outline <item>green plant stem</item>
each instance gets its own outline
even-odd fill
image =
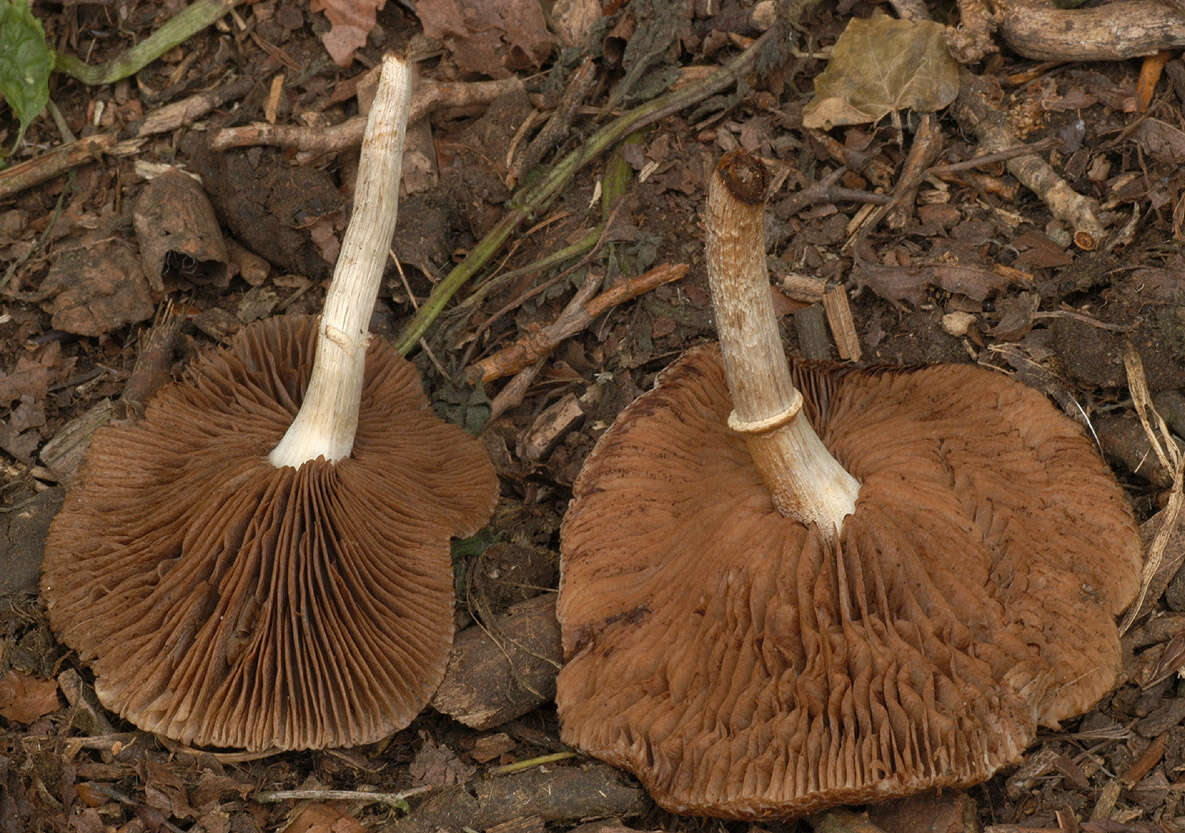
[[[512,198],[510,210],[448,275],[440,281],[398,337],[395,347],[404,356],[416,345],[456,292],[491,259],[510,235],[525,219],[542,210],[559,194],[575,173],[623,137],[726,88],[751,68],[767,43],[781,28],[774,26],[734,59],[706,78],[663,95],[624,114],[597,131],[585,144],[556,163],[538,183],[525,187]]]
[[[55,53],[54,69],[92,86],[109,84],[132,75],[174,47],[179,45],[195,34],[218,20],[242,0],[197,0],[170,19],[146,39],[130,48],[113,60],[98,66],[92,66],[71,55]]]
[[[607,225],[614,215],[614,208],[627,191],[632,180],[633,172],[621,153],[621,146],[641,141],[641,133],[636,132],[618,146],[618,150],[610,157],[602,177],[602,193],[601,197],[602,221],[579,240],[528,265],[499,274],[483,282],[467,297],[456,305],[450,314],[472,308],[481,303],[490,291],[525,274],[541,271],[592,251],[602,239]]]
[[[575,243],[554,252],[528,265],[499,274],[495,278],[483,283],[453,309],[469,308],[481,303],[490,291],[514,279],[533,272],[539,272],[584,254],[593,249],[602,234],[603,223],[592,229],[583,237]]]
[[[492,768],[487,773],[492,776],[514,773],[534,767],[577,757],[575,752],[558,752],[535,757]]]

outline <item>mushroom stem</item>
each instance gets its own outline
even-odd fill
[[[394,56],[386,56],[383,63],[376,94],[370,110],[362,146],[356,182],[354,205],[321,317],[313,369],[298,414],[268,459],[276,467],[297,467],[320,456],[333,463],[349,455],[353,447],[358,420],[370,321],[396,222],[402,158],[412,91],[411,65]]]
[[[853,512],[860,484],[830,454],[806,418],[800,415],[804,397],[793,385],[773,308],[765,257],[763,220],[768,174],[759,160],[739,150],[724,155],[709,183],[706,224],[707,268],[724,364],[734,409],[729,418],[729,428],[743,434],[750,453],[781,514],[830,533],[839,529],[845,516]]]

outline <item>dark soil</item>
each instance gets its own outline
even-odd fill
[[[1180,253],[1183,177],[1172,141],[1184,141],[1183,91],[1162,80],[1147,112],[1136,112],[1138,62],[1060,65],[1015,82],[1035,65],[1005,52],[974,68],[1002,84],[1001,109],[1030,116],[1023,142],[1057,139],[1041,153],[1077,192],[1099,201],[1114,237],[1083,251],[1037,196],[1018,185],[1001,165],[925,178],[900,227],[881,224],[852,241],[865,194],[890,192],[918,129],[916,115],[816,134],[800,121],[822,58],[850,15],[869,16],[875,5],[861,1],[805,11],[793,54],[748,76],[743,87],[661,120],[613,151],[629,178],[622,204],[592,253],[543,270],[524,268],[598,229],[609,155],[580,172],[557,201],[525,225],[441,316],[413,355],[439,413],[480,433],[501,478],[502,501],[488,532],[456,550],[460,624],[500,613],[558,581],[558,528],[582,460],[617,415],[683,350],[714,338],[700,219],[706,177],[722,152],[740,147],[773,161],[785,179],[768,203],[767,252],[788,350],[824,360],[842,358],[815,305],[781,290],[788,275],[838,281],[849,297],[864,365],[974,362],[1009,373],[1043,391],[1094,436],[1144,522],[1169,501],[1173,475],[1156,460],[1133,406],[1123,354],[1129,343],[1141,360],[1153,401],[1171,430],[1185,435],[1185,260]],[[354,86],[388,47],[420,50],[420,74],[435,80],[482,80],[481,74],[456,56],[457,40],[427,42],[410,4],[388,2],[355,62],[343,69],[329,60],[319,38],[329,24],[300,0],[268,0],[236,8],[236,17],[191,38],[130,79],[96,89],[55,74],[51,97],[75,136],[115,132],[128,146],[0,202],[0,208],[0,642],[0,831],[351,831],[392,826],[399,813],[381,804],[257,800],[259,790],[307,788],[399,790],[475,782],[491,767],[564,750],[550,703],[496,728],[477,732],[429,709],[409,727],[371,748],[280,754],[263,759],[175,748],[94,707],[87,669],[50,633],[35,593],[42,541],[78,461],[45,454],[70,422],[118,400],[145,346],[154,315],[170,297],[183,321],[165,363],[174,376],[190,357],[263,316],[318,311],[348,214],[357,150],[304,157],[284,148],[207,149],[214,130],[263,120],[271,105],[277,122],[324,127],[357,114]],[[758,34],[747,1],[605,2],[584,46],[529,51],[509,38],[494,51],[501,73],[521,76],[526,91],[484,105],[434,111],[412,140],[394,253],[372,326],[393,339],[436,284],[501,219],[510,202],[507,148],[524,151],[533,132],[519,133],[532,112],[548,115],[583,57],[594,58],[597,80],[539,170],[582,143],[613,114],[658,95],[682,68],[723,63]],[[1174,575],[1182,544],[1170,548],[1153,615],[1125,636],[1128,681],[1091,713],[1041,738],[1021,767],[963,795],[932,798],[877,817],[885,829],[1123,831],[1185,830],[1185,685],[1178,677],[1185,631],[1185,575]],[[556,318],[580,281],[597,272],[607,286],[669,262],[689,264],[687,276],[608,312],[553,351],[521,402],[488,423],[490,401],[504,381],[474,390],[463,373],[468,365]],[[230,248],[228,270],[215,275],[178,255],[158,279],[140,266],[133,210],[158,165],[199,174]],[[145,36],[167,17],[163,3],[35,3],[53,45],[99,64]],[[644,801],[623,774],[621,803],[544,812],[526,784],[512,815],[435,816],[428,829],[569,829],[589,816],[627,814],[638,828],[746,830],[746,825],[672,816]],[[245,91],[201,118],[162,134],[138,136],[143,117],[174,101],[240,81]],[[938,162],[960,162],[978,153],[974,135],[947,111],[935,115],[945,141]],[[12,162],[33,158],[65,140],[45,115],[34,122]],[[847,161],[846,196],[803,203],[791,198]],[[550,429],[544,411],[572,395],[580,418]],[[954,263],[978,268],[972,284],[952,284],[937,267]],[[645,34],[659,44],[643,72],[628,45]],[[17,123],[2,111],[0,144],[11,148]],[[493,286],[477,303],[463,301],[484,280]],[[272,81],[281,74],[283,94],[269,104]],[[806,829],[805,821],[751,829]]]

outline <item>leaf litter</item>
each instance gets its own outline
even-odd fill
[[[1100,201],[1107,229],[1136,217],[1134,232],[1118,249],[1086,251],[1033,187],[1003,163],[974,163],[989,148],[975,131],[993,111],[955,117],[936,28],[910,24],[914,66],[896,70],[873,48],[846,53],[846,30],[882,26],[872,4],[856,2],[851,22],[828,7],[809,11],[793,49],[699,109],[670,114],[623,151],[632,174],[619,228],[584,264],[614,287],[651,268],[689,263],[685,278],[601,315],[552,350],[516,403],[491,418],[491,397],[465,383],[460,342],[476,362],[559,321],[585,273],[521,300],[572,264],[534,272],[531,265],[579,240],[603,220],[594,194],[606,166],[591,164],[500,255],[488,293],[451,341],[430,329],[419,357],[434,405],[480,431],[503,478],[507,505],[485,543],[550,559],[545,585],[554,585],[554,543],[567,496],[585,455],[612,419],[682,348],[712,338],[698,227],[703,176],[722,151],[743,145],[784,168],[786,184],[771,202],[769,260],[778,287],[806,275],[850,303],[856,338],[869,362],[978,361],[1029,378],[1090,426],[1110,454],[1123,438],[1146,439],[1124,383],[1122,343],[1129,334],[1146,365],[1151,397],[1173,435],[1185,434],[1185,278],[1171,239],[1185,222],[1178,92],[1162,79],[1139,123],[1127,111],[1136,98],[1136,66],[1071,64],[1053,72],[1005,53],[975,70],[995,82],[982,96],[1014,133],[989,151],[1007,155],[1025,141],[1072,190]],[[373,329],[392,338],[448,271],[505,212],[510,170],[528,183],[613,115],[601,112],[618,89],[622,106],[711,70],[760,33],[751,4],[674,2],[555,3],[578,24],[565,37],[584,46],[579,56],[557,49],[537,4],[428,0],[416,4],[337,1],[341,22],[292,0],[239,5],[225,29],[207,30],[122,85],[82,90],[63,77],[54,99],[74,133],[137,129],[112,114],[155,111],[229,88],[238,72],[267,82],[196,111],[210,130],[271,116],[313,129],[355,116],[357,79],[383,50],[434,36],[421,70],[432,81],[520,76],[526,91],[514,105],[431,113],[418,146],[420,221],[414,211],[393,248],[404,273],[390,273]],[[20,260],[0,305],[0,404],[4,510],[15,514],[54,483],[37,452],[71,418],[121,390],[145,331],[136,322],[162,299],[110,300],[137,284],[134,238],[117,222],[145,186],[134,162],[170,162],[202,174],[230,240],[264,265],[222,287],[196,286],[175,298],[185,311],[174,367],[248,318],[271,312],[316,310],[351,185],[350,151],[319,156],[312,167],[295,153],[247,148],[203,164],[191,138],[203,133],[177,122],[170,140],[78,167],[57,227],[41,240],[63,186],[61,177],[0,205],[0,266]],[[123,725],[84,731],[81,705],[62,706],[56,669],[80,667],[54,641],[35,607],[0,607],[0,672],[40,691],[41,707],[7,713],[0,753],[0,830],[153,831],[389,830],[397,824],[389,807],[302,799],[266,804],[253,798],[261,788],[407,789],[421,780],[471,813],[432,818],[509,830],[567,829],[575,820],[541,820],[539,803],[508,819],[470,801],[496,794],[482,778],[489,766],[561,751],[553,712],[539,708],[488,736],[427,713],[407,730],[364,750],[289,754],[259,761],[165,747]],[[990,828],[1117,830],[1173,829],[1185,815],[1177,800],[1185,759],[1179,643],[1185,631],[1185,584],[1176,573],[1148,618],[1129,630],[1134,680],[1065,732],[1044,735],[1021,779],[999,780],[961,796]],[[922,177],[901,228],[880,224],[845,249],[865,210],[894,190],[916,134],[909,111],[935,112],[946,143],[935,167]],[[85,3],[42,18],[52,37],[109,60],[127,45],[101,37],[104,7]],[[563,91],[572,66],[590,57],[597,80],[573,106],[568,129],[521,169],[516,163]],[[778,293],[790,348],[835,358],[836,337],[808,325],[822,314],[822,289],[805,298]],[[1115,460],[1142,518],[1151,518],[1172,495],[1137,454]],[[0,114],[5,147],[24,130],[23,159],[63,141],[50,121],[13,110]],[[836,110],[828,133],[802,130],[829,111],[810,103],[814,78],[843,70],[844,82],[818,91]],[[702,824],[647,809],[634,826],[689,832]],[[155,18],[134,3],[125,28],[142,38]],[[580,770],[560,763],[533,774],[542,795],[554,771],[571,777]],[[67,254],[82,244],[104,265],[90,273]],[[360,62],[338,72],[325,58],[332,38],[342,38],[333,60]],[[461,577],[484,547],[455,555]],[[558,430],[545,419],[558,405],[571,415]],[[810,200],[793,198],[817,182],[829,185]],[[834,44],[828,71],[816,47]]]

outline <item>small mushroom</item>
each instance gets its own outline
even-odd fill
[[[400,163],[411,90],[410,68],[397,58],[385,59],[362,150],[353,213],[322,317],[279,317],[244,329],[227,348],[204,354],[191,363],[184,380],[161,389],[137,424],[112,425],[96,433],[79,481],[53,524],[46,547],[42,591],[53,629],[95,669],[95,689],[104,705],[143,728],[182,742],[261,750],[348,746],[374,741],[408,724],[428,701],[444,674],[453,634],[454,603],[449,536],[472,534],[487,521],[496,499],[496,476],[479,443],[433,414],[413,366],[367,331],[395,222]]]
[[[578,479],[561,536],[562,573],[558,605],[566,662],[558,680],[557,701],[565,742],[635,773],[659,803],[673,811],[742,819],[801,816],[833,806],[883,800],[933,788],[971,785],[1018,759],[1042,726],[1085,712],[1116,683],[1121,654],[1114,618],[1134,596],[1142,560],[1136,528],[1124,494],[1077,426],[1035,391],[994,372],[963,364],[898,370],[786,361],[770,299],[763,247],[764,168],[750,156],[726,154],[710,182],[707,212],[707,261],[721,345],[694,348],[663,373],[656,387],[629,406],[599,441]]]

